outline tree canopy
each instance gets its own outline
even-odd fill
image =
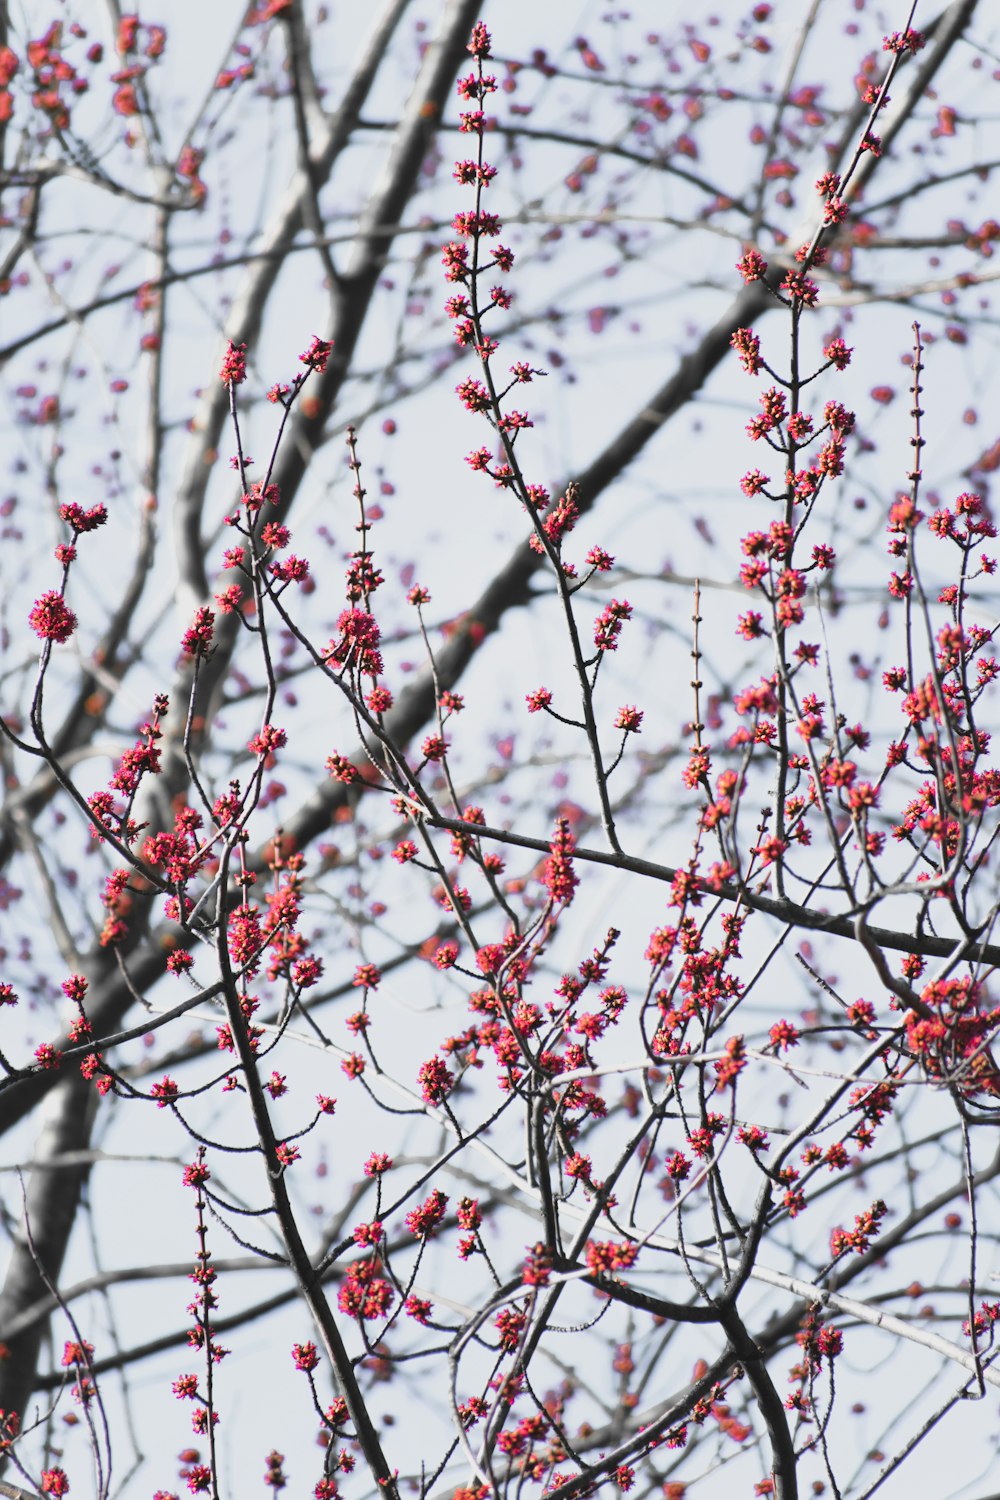
[[[998,1066],[995,700],[996,242],[998,20],[985,5],[721,4],[712,15],[402,0],[364,9],[286,0],[140,13],[31,0],[0,12],[0,335],[6,451],[0,683],[0,1105],[7,1260],[0,1298],[0,1494],[224,1495],[259,1485],[332,1496],[779,1495],[965,1494],[995,1463]]]

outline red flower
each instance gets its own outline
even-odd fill
[[[632,607],[629,602],[612,599],[595,622],[594,639],[598,651],[615,651],[617,647],[623,621],[630,618],[632,614]]]
[[[78,623],[77,616],[69,609],[60,593],[51,589],[37,599],[29,615],[29,623],[40,639],[63,643],[69,639],[76,629]]]
[[[162,1080],[151,1087],[151,1096],[157,1100],[158,1108],[164,1108],[176,1099],[178,1092],[177,1083],[170,1077],[165,1075]]]
[[[600,1275],[632,1267],[639,1252],[634,1244],[623,1242],[601,1242],[589,1241],[586,1248],[585,1258],[588,1269],[592,1275]]]
[[[376,1220],[360,1223],[353,1228],[352,1235],[355,1243],[361,1246],[377,1246],[384,1237],[384,1227],[382,1221]]]
[[[207,607],[203,606],[196,610],[193,624],[183,636],[181,645],[183,655],[190,658],[203,657],[207,655],[213,641],[215,613]]]
[[[421,1085],[422,1096],[427,1103],[439,1104],[446,1098],[454,1083],[454,1076],[439,1057],[433,1057],[421,1065],[418,1071],[418,1079]]]
[[[405,1221],[407,1227],[415,1237],[425,1238],[432,1234],[443,1218],[448,1200],[446,1195],[438,1189],[434,1189],[421,1206],[407,1214]]]
[[[342,1311],[351,1316],[367,1320],[374,1320],[386,1314],[392,1305],[395,1295],[391,1284],[378,1276],[376,1271],[377,1261],[361,1260],[353,1263],[348,1267],[346,1277],[338,1293],[338,1305]]]
[[[200,1161],[188,1165],[185,1169],[183,1176],[184,1185],[198,1187],[205,1183],[210,1178],[211,1174],[204,1162]]]
[[[220,372],[220,379],[223,383],[231,386],[243,383],[246,378],[246,344],[235,345],[229,341]]]
[[[732,336],[730,341],[731,345],[737,353],[745,371],[752,375],[757,374],[760,367],[760,344],[759,337],[755,335],[751,329],[738,328]]]
[[[474,56],[478,58],[486,58],[490,55],[491,43],[491,36],[484,23],[478,21],[473,28],[471,37],[467,50]]]
[[[566,819],[559,818],[551,846],[551,853],[543,868],[542,881],[549,891],[553,901],[567,906],[571,903],[575,889],[579,882],[572,868],[572,856],[575,845],[575,838]]]
[[[615,728],[623,730],[627,733],[640,733],[643,713],[634,706],[626,705],[619,709],[615,722]]]
[[[737,263],[736,267],[745,282],[750,283],[761,279],[767,273],[767,262],[759,252],[749,247]]]
[[[333,347],[333,343],[320,340],[317,336],[313,336],[310,345],[300,357],[300,362],[318,373],[325,372],[328,360]]]
[[[139,103],[134,85],[130,82],[124,82],[118,87],[113,96],[112,102],[114,110],[122,116],[133,116],[139,112]]]
[[[260,931],[260,914],[256,907],[242,907],[234,910],[229,917],[228,948],[232,961],[240,967],[249,966],[248,972],[255,972],[257,959],[263,946],[263,938]]]
[[[526,1316],[523,1312],[510,1308],[505,1308],[498,1313],[494,1323],[499,1335],[501,1348],[511,1353],[517,1349],[521,1334],[526,1324]]]
[[[799,1043],[799,1034],[797,1028],[785,1019],[771,1026],[769,1035],[771,1044],[778,1050],[785,1051]]]
[[[269,758],[273,756],[274,751],[283,747],[287,742],[287,736],[285,730],[270,724],[265,724],[258,733],[251,738],[247,747],[252,754]]]

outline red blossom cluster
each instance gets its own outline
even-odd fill
[[[566,906],[571,903],[580,880],[573,870],[572,858],[575,847],[575,839],[567,819],[561,817],[557,822],[549,857],[543,869],[542,880],[554,902]]]
[[[395,1293],[391,1284],[379,1274],[380,1262],[376,1256],[350,1263],[338,1293],[338,1305],[343,1313],[358,1320],[375,1321],[387,1315],[395,1299]]]

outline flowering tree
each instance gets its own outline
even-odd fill
[[[933,1492],[964,1486],[988,1465],[993,1391],[998,1098],[994,848],[1000,777],[990,757],[992,470],[972,395],[993,337],[985,290],[1000,226],[977,207],[993,163],[974,125],[996,45],[972,0],[882,22],[835,7],[739,7],[657,36],[612,13],[588,39],[538,34],[561,21],[505,7],[495,39],[465,0],[353,18],[328,48],[326,8],[273,0],[223,18],[236,28],[197,101],[206,16],[171,73],[174,33],[135,14],[53,20],[22,36],[0,21],[0,109],[9,243],[3,263],[11,492],[5,500],[2,1079],[9,1257],[0,1303],[0,1494],[227,1493],[255,1482],[333,1495],[648,1494],[868,1495],[950,1455]]]

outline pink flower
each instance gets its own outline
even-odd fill
[[[162,1080],[152,1086],[151,1093],[152,1097],[156,1099],[159,1108],[163,1109],[177,1097],[178,1089],[175,1080],[169,1076],[165,1076]]]
[[[243,383],[246,378],[246,344],[234,344],[229,341],[220,372],[220,379],[222,383],[233,386]]]
[[[615,722],[615,728],[624,730],[626,732],[639,733],[644,713],[631,705],[626,705],[619,709]]]
[[[844,370],[851,361],[853,350],[847,346],[842,338],[834,338],[824,349],[824,355],[834,365],[837,370]]]
[[[765,487],[769,482],[769,476],[765,475],[758,468],[745,473],[740,482],[740,488],[747,497],[751,497],[762,492]]]
[[[287,742],[286,732],[281,728],[266,723],[257,734],[252,737],[247,746],[248,750],[256,756],[271,757],[274,751],[283,747]]]
[[[760,366],[760,343],[759,338],[751,329],[743,328],[738,328],[732,336],[729,342],[738,355],[745,371],[752,375],[758,373]]]
[[[306,351],[300,357],[300,362],[318,373],[325,372],[328,359],[333,347],[332,343],[321,340],[314,335]]]
[[[566,818],[559,818],[550,848],[551,852],[543,870],[542,881],[549,891],[553,901],[568,906],[572,900],[575,889],[579,882],[572,868],[572,856],[575,845],[575,839]]]
[[[454,1082],[454,1076],[439,1057],[433,1057],[421,1065],[418,1071],[418,1077],[423,1097],[428,1103],[439,1104],[446,1098]]]
[[[424,1238],[430,1236],[443,1219],[448,1201],[447,1196],[438,1189],[434,1189],[420,1206],[406,1215],[405,1222],[408,1229],[415,1237]]]
[[[762,279],[767,270],[767,262],[761,254],[754,249],[748,248],[737,264],[737,269],[746,283],[748,283]]]
[[[598,651],[615,651],[617,647],[623,621],[629,619],[632,614],[632,607],[629,602],[612,599],[595,622],[594,639]]]
[[[184,634],[181,645],[183,655],[190,658],[202,657],[207,655],[213,641],[215,615],[211,609],[203,606],[196,609],[194,623]]]
[[[477,22],[473,28],[471,38],[467,49],[474,57],[485,58],[490,55],[491,43],[490,33],[483,22]]]
[[[69,639],[76,629],[78,623],[77,616],[69,609],[60,593],[51,589],[37,599],[29,615],[29,623],[40,639],[63,643]]]
[[[800,273],[788,271],[781,285],[781,290],[785,292],[792,302],[808,307],[812,307],[816,305],[819,290],[816,284]]]

